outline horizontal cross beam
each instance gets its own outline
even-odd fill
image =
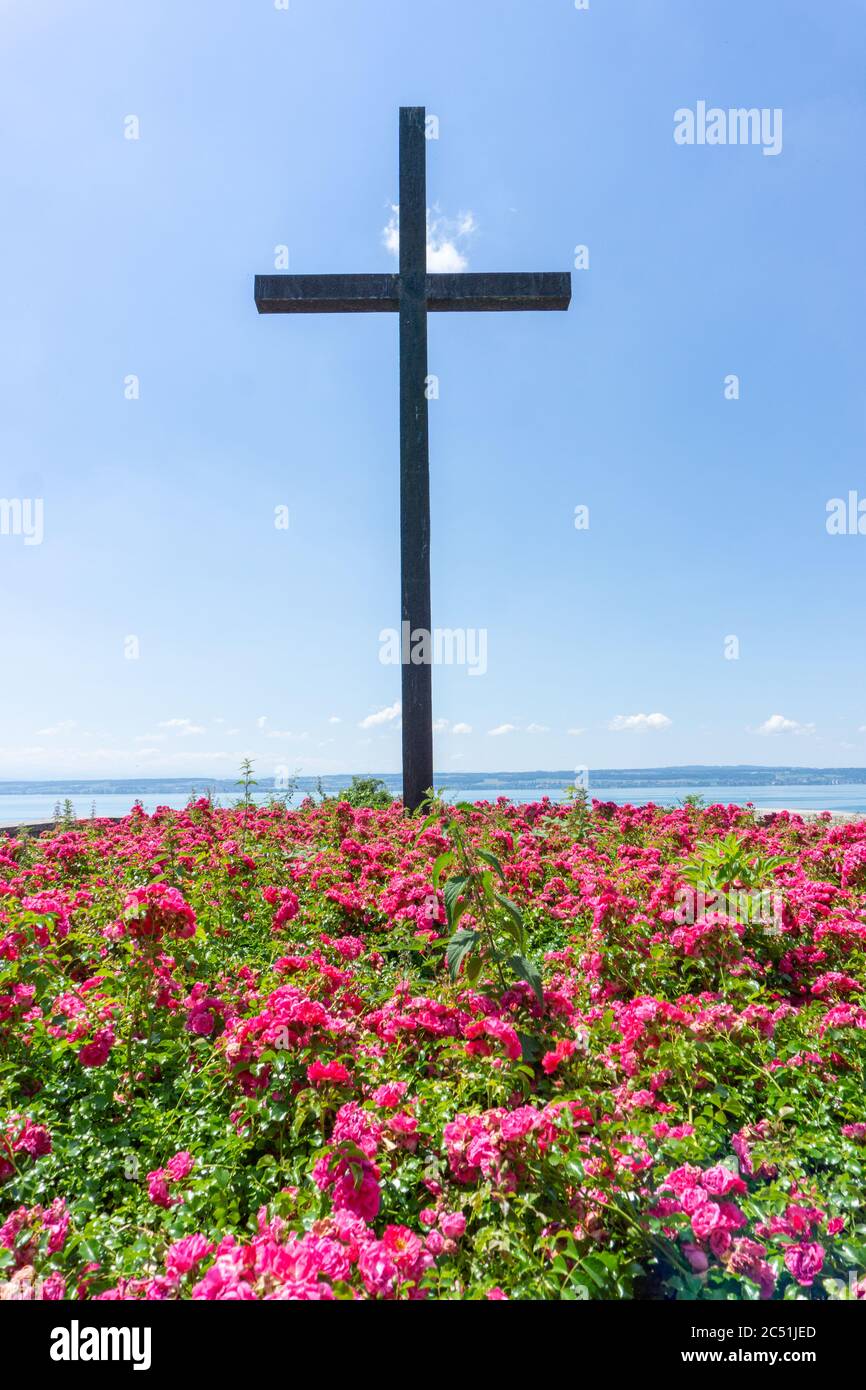
[[[255,276],[255,303],[260,313],[327,313],[398,312],[400,300],[400,276],[395,274],[283,275]],[[448,312],[567,310],[571,299],[571,278],[569,273],[467,273],[430,274],[426,275],[426,298],[428,312]]]

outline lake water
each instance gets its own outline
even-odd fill
[[[835,812],[866,812],[866,784],[841,784],[835,785],[767,786],[702,786],[674,785],[630,787],[590,787],[590,797],[619,804],[641,804],[651,801],[661,805],[678,805],[690,794],[700,794],[706,803],[743,804],[750,802],[763,809],[824,810]],[[96,816],[116,817],[126,815],[138,798],[148,813],[162,805],[181,810],[187,803],[187,794],[149,794],[136,798],[133,793],[73,796],[69,797],[79,818],[89,818],[94,807]],[[0,793],[0,826],[23,822],[51,821],[58,798],[57,793],[12,795]],[[488,787],[449,791],[449,800],[494,800],[498,794],[519,803],[539,800],[547,794],[553,802],[565,800],[563,785],[530,790]],[[223,794],[215,798],[220,805],[230,805],[236,799],[230,794]],[[264,793],[254,799],[267,802],[271,793]]]

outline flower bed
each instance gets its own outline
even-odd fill
[[[0,842],[0,1288],[3,1298],[210,1299],[455,1298],[866,1298],[864,1055],[866,1051],[866,824],[755,816],[737,808],[493,805],[435,810],[426,821],[340,802],[218,810],[202,799],[186,809]]]

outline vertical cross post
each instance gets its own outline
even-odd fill
[[[431,638],[425,640],[421,648],[429,659],[416,665],[409,659],[413,632],[431,634],[429,459],[427,379],[426,158],[425,107],[405,107],[400,109],[399,142],[399,230],[400,454],[401,618],[403,803],[408,810],[416,810],[433,781]]]
[[[426,273],[426,124],[424,107],[400,107],[399,146],[400,253],[398,274],[332,274],[255,276],[255,301],[260,313],[320,313],[399,312],[400,355],[400,487],[403,804],[408,811],[416,810],[433,784],[432,675],[433,644],[431,623],[429,461],[427,386],[427,311],[452,312],[567,310],[571,299],[570,273]]]

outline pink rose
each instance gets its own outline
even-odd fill
[[[51,1153],[52,1147],[50,1132],[43,1126],[33,1124],[30,1120],[26,1120],[23,1128],[17,1139],[13,1143],[13,1149],[17,1151],[23,1150],[28,1153],[30,1157],[35,1158]]]
[[[700,1206],[707,1202],[708,1199],[707,1194],[702,1187],[695,1187],[688,1188],[680,1194],[680,1201],[683,1211],[690,1215],[698,1210]]]
[[[702,1274],[707,1272],[709,1265],[707,1255],[698,1247],[689,1243],[683,1245],[683,1250],[693,1271],[697,1274]]]
[[[166,1171],[172,1180],[177,1182],[188,1176],[194,1165],[194,1159],[190,1151],[179,1151],[166,1165]]]
[[[41,1300],[50,1301],[65,1300],[66,1296],[65,1278],[59,1273],[52,1273],[44,1280],[41,1290]]]
[[[711,1234],[709,1238],[709,1246],[714,1256],[720,1258],[727,1252],[731,1245],[733,1238],[728,1230],[720,1228],[716,1228]]]
[[[215,1025],[215,1019],[213,1013],[207,1010],[204,1010],[199,1012],[192,1014],[188,1020],[186,1026],[187,1030],[197,1035],[202,1036],[208,1035],[212,1032]]]
[[[733,1192],[740,1194],[747,1192],[746,1184],[738,1176],[725,1166],[719,1164],[705,1171],[701,1178],[701,1185],[710,1193],[716,1196],[723,1196]]]
[[[200,1234],[196,1233],[181,1239],[170,1246],[166,1254],[165,1265],[166,1271],[170,1276],[178,1278],[187,1273],[217,1248]]]
[[[324,1083],[341,1084],[348,1084],[351,1080],[351,1076],[347,1068],[335,1060],[324,1064],[317,1060],[308,1066],[307,1071],[308,1080],[315,1086]]]
[[[538,1127],[541,1123],[541,1117],[537,1111],[530,1106],[523,1106],[503,1115],[500,1126],[502,1137],[507,1141],[512,1141],[524,1137]]]
[[[443,1214],[440,1218],[439,1225],[444,1236],[449,1239],[459,1239],[464,1234],[466,1227],[466,1218],[461,1212]]]
[[[110,1030],[104,1029],[98,1031],[91,1042],[83,1046],[78,1053],[78,1059],[82,1066],[89,1067],[101,1066],[106,1062],[109,1056],[114,1037]]]
[[[784,1258],[785,1265],[798,1283],[805,1287],[811,1286],[814,1278],[822,1269],[824,1257],[823,1247],[816,1242],[790,1246],[786,1252]]]
[[[372,1092],[372,1099],[379,1108],[393,1108],[399,1105],[407,1089],[407,1082],[390,1082],[382,1085]]]
[[[706,1201],[692,1214],[691,1219],[693,1233],[698,1240],[706,1240],[718,1226],[721,1215],[719,1206],[714,1202]]]
[[[158,1169],[148,1174],[148,1194],[151,1202],[162,1207],[167,1208],[172,1205],[164,1170]]]

